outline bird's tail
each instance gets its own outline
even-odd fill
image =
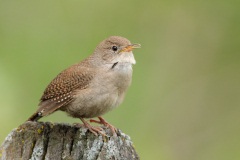
[[[40,119],[42,117],[40,113],[39,112],[35,112],[30,118],[29,117],[27,121],[36,121]]]
[[[39,108],[37,110],[27,121],[36,121],[41,118],[41,117],[46,116],[54,112],[60,108],[61,107],[71,102],[73,100],[71,99],[66,100],[68,101],[63,101],[59,103],[57,103],[53,101],[51,99],[49,100],[41,101],[39,105]]]

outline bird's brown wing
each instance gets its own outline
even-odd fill
[[[54,79],[51,82],[47,87],[44,92],[40,100],[39,107],[36,113],[29,118],[29,120],[36,120],[46,115],[48,115],[55,111],[61,107],[66,105],[70,103],[73,99],[73,91],[77,89],[86,89],[93,78],[94,73],[91,69],[87,68],[80,68],[80,67],[76,65],[63,71]]]

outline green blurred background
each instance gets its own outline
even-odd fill
[[[24,122],[36,109],[40,98],[47,84],[62,70],[88,56],[99,42],[111,35],[118,35],[126,37],[133,42],[142,44],[142,48],[134,51],[137,63],[134,67],[133,82],[123,104],[117,109],[104,116],[107,120],[131,136],[137,151],[142,159],[187,160],[240,160],[240,35],[240,1],[231,0],[225,1],[204,1],[200,0],[192,1],[188,0],[182,1],[163,1],[151,0],[147,1],[105,0],[37,1],[24,1],[0,0],[0,127],[0,141],[2,142],[11,130]],[[59,112],[41,120],[43,121],[62,122],[74,123],[80,121],[67,116],[63,113]]]

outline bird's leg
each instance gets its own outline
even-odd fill
[[[83,123],[85,127],[89,129],[89,131],[93,133],[93,134],[97,136],[99,134],[103,135],[101,136],[105,136],[107,135],[103,133],[101,128],[100,127],[96,127],[92,126],[86,121],[82,118],[79,119],[83,122]]]
[[[99,121],[91,119],[90,118],[90,122],[99,123],[97,124],[102,124],[107,127],[111,129],[111,130],[114,135],[118,135],[116,134],[117,130],[114,126],[109,123],[104,119],[102,117],[98,117]]]

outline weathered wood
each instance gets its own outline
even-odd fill
[[[112,159],[119,160],[135,160],[139,159],[139,158],[133,146],[129,136],[125,134],[118,130],[117,136],[112,136],[111,132],[108,128],[103,128],[107,135],[106,137],[96,136],[83,127],[79,128],[72,126],[68,124],[63,124],[44,122],[26,122],[13,131],[8,135],[3,143],[0,148],[0,160],[16,160],[20,159],[25,160],[31,159],[32,160],[43,160],[41,159],[58,160],[62,159],[67,160],[95,160],[93,159],[104,160]]]

